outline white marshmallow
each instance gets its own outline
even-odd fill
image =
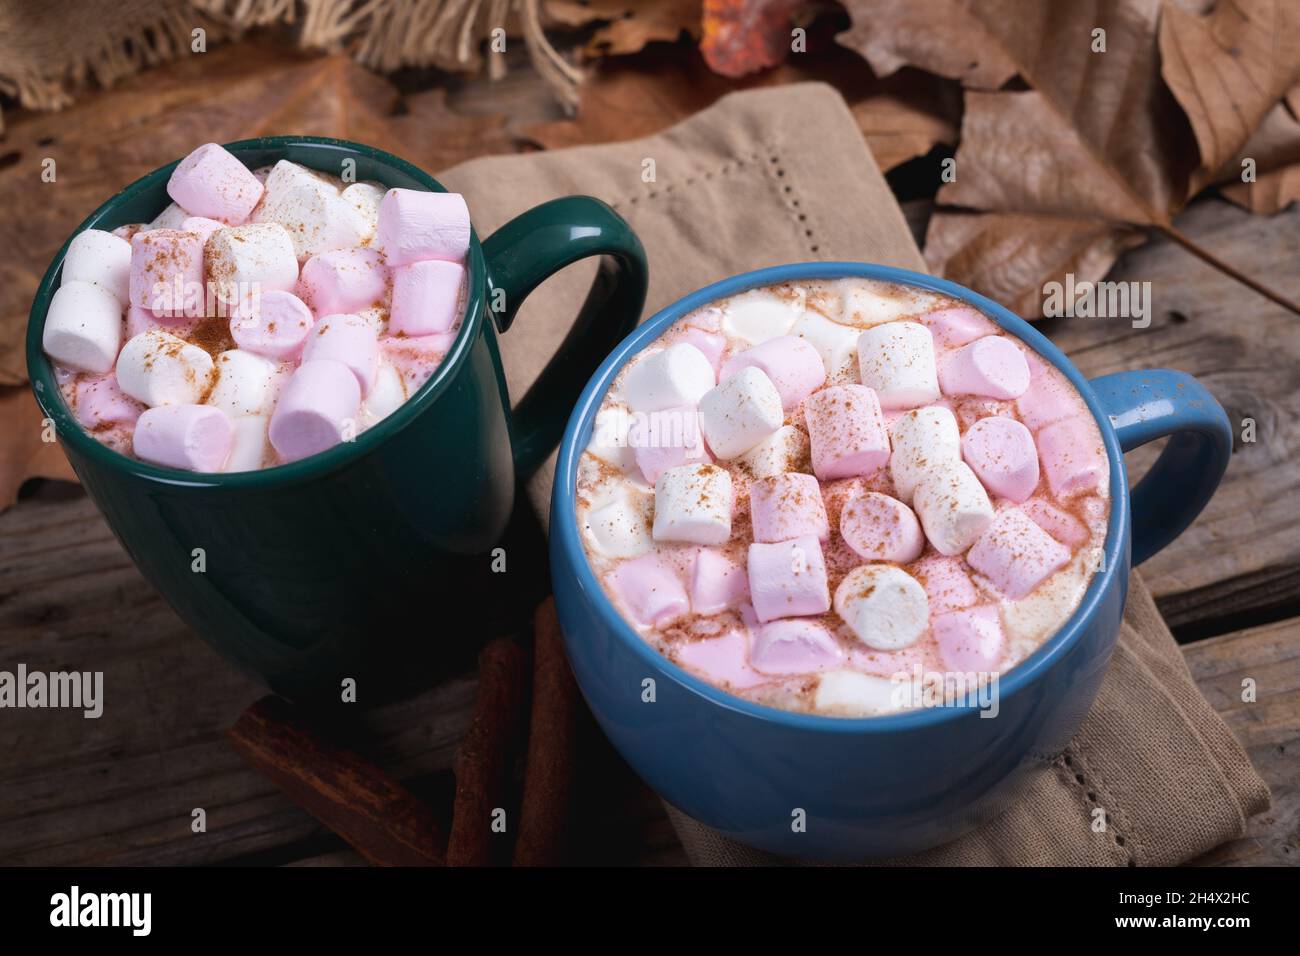
[[[810,450],[808,435],[794,425],[783,425],[736,460],[754,478],[758,479],[801,470],[808,465]]]
[[[655,512],[652,536],[656,542],[686,542],[704,545],[720,545],[730,539],[733,492],[730,474],[718,466],[707,464],[688,464],[667,469],[658,476],[655,492]]]
[[[985,489],[969,466],[961,461],[943,463],[927,470],[913,490],[913,507],[931,544],[942,554],[950,556],[961,554],[969,548],[993,520],[994,510]]]
[[[223,470],[227,472],[237,472],[259,470],[265,465],[269,446],[267,436],[269,418],[261,415],[248,415],[232,418],[232,446]]]
[[[910,314],[925,311],[924,304],[930,297],[923,298],[920,306],[914,301],[911,290],[899,295],[885,295],[864,286],[860,279],[844,279],[841,286],[842,323],[864,329],[891,322]]]
[[[370,245],[377,231],[379,205],[385,194],[384,190],[365,182],[358,182],[345,187],[341,193],[341,197],[352,205],[358,212],[364,225],[364,238],[361,245]]]
[[[72,280],[62,284],[51,299],[42,335],[42,345],[47,355],[59,365],[83,371],[105,374],[113,368],[121,344],[122,326],[122,305],[110,292],[98,285],[82,280]]]
[[[890,463],[896,498],[911,503],[916,485],[931,467],[961,460],[961,439],[956,416],[944,406],[927,406],[906,412],[895,421],[891,429],[892,451]]]
[[[133,337],[123,346],[116,365],[116,373],[119,386],[124,393],[152,407],[165,405],[197,403],[206,391],[213,372],[213,362],[207,352],[165,331],[154,329]]]
[[[940,396],[933,340],[930,331],[923,325],[913,322],[890,322],[863,331],[858,340],[858,358],[862,384],[875,390],[883,409],[910,408],[936,401]]]
[[[809,310],[792,327],[791,333],[808,341],[819,353],[826,368],[828,384],[842,384],[846,382],[857,383],[857,345],[860,331],[833,321],[818,312]]]
[[[724,331],[753,345],[787,334],[804,311],[804,296],[801,289],[792,302],[763,289],[758,289],[732,297],[723,311],[722,327]]]
[[[211,283],[218,300],[228,304],[239,302],[255,291],[261,293],[276,291],[293,292],[298,279],[299,269],[292,238],[282,225],[272,222],[247,224],[215,230],[204,243],[205,275]]]
[[[243,349],[234,349],[221,352],[214,365],[217,376],[206,403],[222,408],[232,418],[268,414],[274,406],[284,379],[279,363]]]
[[[635,450],[628,442],[630,416],[627,409],[621,406],[607,406],[600,409],[596,416],[590,442],[586,448],[590,454],[628,475],[637,469]]]
[[[387,362],[381,362],[373,384],[367,393],[362,408],[362,416],[368,427],[388,416],[405,402],[407,397],[405,386],[401,375],[393,365]]]
[[[624,378],[623,393],[628,404],[634,411],[645,412],[656,411],[686,405],[694,405],[716,384],[716,376],[712,365],[700,349],[688,343],[679,343],[648,355],[629,368]]]
[[[903,708],[900,699],[904,690],[889,679],[865,674],[855,670],[841,669],[822,674],[815,691],[814,706],[819,713],[856,717],[888,713]]]
[[[301,261],[322,252],[362,245],[367,236],[368,226],[362,214],[353,203],[343,198],[337,188],[296,164],[283,160],[276,163],[266,180],[264,196],[252,215],[251,220],[258,223],[275,222],[284,227],[290,235],[297,259]]]
[[[910,646],[924,633],[928,625],[929,606],[925,590],[915,578],[892,564],[870,564],[856,567],[845,576],[835,591],[834,610],[863,644],[878,650],[891,651]]]
[[[189,218],[190,214],[176,203],[172,201],[159,215],[139,231],[170,229],[178,230],[182,229],[184,220]]]
[[[129,287],[131,248],[130,242],[111,233],[93,229],[87,229],[78,234],[70,244],[63,265],[61,285],[76,280],[90,282],[103,288],[114,296],[124,309],[129,299]]]
[[[647,494],[623,493],[593,504],[586,514],[583,526],[583,532],[589,547],[597,554],[609,558],[629,558],[648,553],[654,545],[648,526],[648,520],[651,501]]]
[[[784,417],[780,395],[772,381],[759,368],[747,366],[723,383],[708,391],[699,401],[699,421],[710,449],[718,459],[733,459],[749,451],[782,426]]]

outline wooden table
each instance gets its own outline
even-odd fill
[[[225,730],[262,691],[194,637],[137,572],[84,494],[72,486],[34,483],[23,500],[0,519],[0,666],[104,671],[106,704],[101,720],[85,720],[78,711],[0,711],[0,864],[164,864],[237,863],[340,865],[360,862],[354,853],[244,764],[224,739]],[[1300,326],[1294,316],[1219,275],[1163,240],[1125,256],[1110,278],[1153,282],[1155,313],[1150,329],[1134,330],[1123,320],[1065,319],[1042,326],[1090,376],[1135,367],[1175,366],[1199,376],[1222,401],[1238,429],[1243,418],[1255,418],[1258,441],[1237,447],[1225,483],[1199,522],[1143,570],[1204,693],[1228,722],[1273,790],[1274,808],[1251,821],[1248,836],[1219,848],[1198,862],[1219,865],[1300,863],[1300,591]],[[585,730],[575,863],[680,864],[686,860],[659,803],[589,726]],[[475,681],[466,675],[365,716],[352,743],[439,808],[449,804],[453,752],[467,725]],[[1183,229],[1207,247],[1299,299],[1300,277],[1293,264],[1300,247],[1300,208],[1269,218],[1251,217],[1216,199],[1196,203],[1179,220]],[[517,515],[513,534],[541,568],[540,534],[529,515]],[[1258,702],[1240,702],[1240,681],[1248,675],[1258,682]],[[1129,457],[1132,472],[1139,475],[1155,454],[1148,448]],[[191,831],[193,809],[206,810],[207,832]],[[918,227],[927,212],[923,204],[908,207]]]

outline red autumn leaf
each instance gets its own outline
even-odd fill
[[[730,77],[739,77],[783,62],[791,52],[793,40],[792,29],[795,14],[806,5],[806,0],[704,0],[703,10],[701,50],[708,65],[716,73]]]

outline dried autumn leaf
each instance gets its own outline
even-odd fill
[[[1287,98],[1272,109],[1238,155],[1224,167],[1220,191],[1226,198],[1255,213],[1273,214],[1300,198],[1300,118],[1300,86],[1289,91]],[[1244,179],[1247,158],[1252,162],[1253,180]]]
[[[597,29],[583,49],[584,56],[591,58],[607,55],[625,55],[638,52],[648,43],[658,41],[675,42],[684,31],[697,39],[701,31],[702,0],[547,0],[544,7],[548,20],[572,27],[585,26],[598,21],[605,24]]]
[[[700,48],[709,67],[715,72],[728,77],[740,77],[781,63],[790,55],[792,46],[792,27],[794,16],[808,0],[704,0]]]
[[[956,86],[933,75],[904,71],[877,83],[879,90],[851,104],[851,111],[868,142],[878,166],[886,172],[906,161],[926,154],[937,144],[953,145],[957,142],[961,111],[960,92]]]
[[[29,388],[21,387],[0,388],[0,421],[5,425],[0,431],[0,512],[16,503],[21,485],[30,478],[41,477],[74,482],[78,480],[62,450],[56,442],[46,442],[42,414]]]
[[[1224,197],[1253,213],[1269,215],[1279,212],[1293,202],[1300,201],[1300,163],[1264,173],[1251,183],[1235,183],[1222,187],[1221,192]]]

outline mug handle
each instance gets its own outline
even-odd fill
[[[1227,414],[1210,392],[1192,376],[1180,371],[1161,369],[1114,373],[1090,380],[1125,453],[1158,438],[1172,436],[1159,457],[1131,493],[1132,566],[1138,565],[1159,552],[1192,523],[1212,497],[1227,468],[1233,445],[1233,433]]]
[[[515,217],[482,242],[488,277],[488,307],[501,333],[508,331],[523,300],[548,277],[578,260],[598,255],[603,257],[596,278],[575,321],[559,349],[514,410],[512,431],[516,473],[525,478],[541,465],[558,442],[581,389],[613,347],[636,327],[646,296],[648,273],[644,247],[629,225],[604,202],[589,196],[572,196],[549,201]],[[499,312],[492,308],[499,300],[504,302]]]

